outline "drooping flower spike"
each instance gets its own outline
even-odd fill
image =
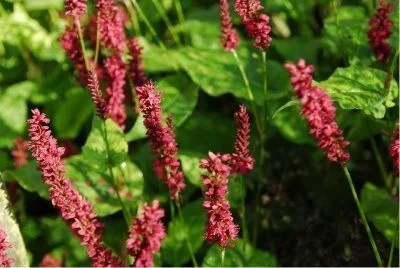
[[[271,32],[270,19],[266,14],[261,13],[264,8],[261,4],[259,0],[236,0],[235,4],[235,8],[237,12],[241,17],[246,30],[247,36],[251,38],[255,39],[253,46],[261,50],[265,50],[271,45],[272,39],[270,35]]]
[[[134,221],[130,228],[129,235],[126,245],[129,254],[135,258],[133,265],[133,267],[153,267],[153,254],[159,251],[162,242],[166,235],[164,226],[162,220],[165,214],[163,209],[159,207],[159,202],[156,200],[149,205],[145,203],[140,211],[138,216]]]
[[[399,174],[400,164],[400,155],[399,157],[400,151],[400,139],[399,134],[400,126],[398,123],[395,128],[389,153],[396,171],[395,171],[397,175]]]
[[[86,13],[87,7],[86,0],[66,0],[65,3],[65,14],[67,15],[74,16],[78,16],[82,15]]]
[[[227,199],[228,189],[228,177],[231,172],[231,168],[228,164],[230,161],[230,155],[209,152],[208,158],[201,160],[200,167],[207,170],[208,175],[202,175],[202,182],[205,188],[203,192],[205,199],[202,206],[206,209],[208,219],[205,230],[205,237],[208,243],[212,244],[215,243],[223,247],[230,247],[237,238],[239,230],[238,226],[234,223],[232,214],[230,210],[230,205]]]
[[[370,27],[368,33],[369,41],[370,45],[376,56],[379,61],[386,62],[390,56],[391,50],[388,40],[392,33],[391,27],[392,29],[393,23],[389,17],[390,12],[392,11],[393,5],[389,3],[386,5],[384,0],[380,0],[379,7],[377,11],[374,16],[370,19],[369,23]]]
[[[11,244],[7,241],[7,235],[5,231],[0,228],[0,267],[10,267],[14,261],[12,258],[8,257],[7,253],[6,251],[11,248]]]
[[[231,155],[230,163],[231,169],[232,167],[231,173],[238,173],[245,174],[252,170],[255,159],[251,155],[249,150],[250,134],[250,121],[248,113],[246,108],[244,105],[240,105],[239,110],[235,113],[236,133],[236,137],[234,147],[234,151]]]
[[[230,16],[228,0],[220,0],[220,10],[219,14],[220,18],[221,36],[221,41],[223,48],[227,51],[234,50],[239,44],[239,38],[236,29],[233,27],[232,22],[231,16]]]
[[[169,189],[171,199],[178,200],[180,193],[185,187],[184,176],[181,170],[180,163],[177,155],[178,149],[171,120],[167,125],[163,125],[163,117],[161,111],[161,92],[156,92],[156,86],[153,82],[149,82],[141,86],[136,86],[136,92],[144,118],[144,124],[147,130],[147,134],[151,142],[151,147],[152,151],[157,157],[153,164],[157,177],[165,183]]]
[[[102,236],[101,232],[103,225],[97,218],[92,206],[74,187],[69,179],[64,178],[65,168],[62,156],[64,152],[64,148],[57,145],[57,141],[52,135],[51,131],[48,126],[50,120],[37,109],[34,109],[32,118],[28,120],[30,142],[29,140],[28,147],[31,152],[33,157],[38,161],[39,165],[38,169],[41,171],[43,182],[49,186],[50,199],[53,205],[60,211],[61,215],[71,228],[81,240],[82,245],[85,245],[88,256],[91,258],[93,266],[123,266],[122,262],[117,258],[113,256],[111,251],[106,248],[102,240]]]
[[[307,121],[311,133],[317,141],[318,145],[325,153],[330,161],[345,165],[351,156],[344,150],[350,143],[344,139],[342,132],[335,120],[336,110],[330,97],[324,90],[316,86],[312,86],[312,78],[311,74],[314,69],[312,65],[307,65],[303,59],[300,59],[296,65],[292,64],[285,64],[286,69],[288,70],[291,76],[291,83],[296,95],[300,99],[302,107],[301,110],[302,115]]]

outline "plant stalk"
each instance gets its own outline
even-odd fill
[[[263,112],[264,120],[266,120],[268,119],[267,102],[267,94],[268,88],[267,79],[267,68],[266,64],[267,64],[266,58],[267,56],[266,51],[262,51],[262,55],[263,73],[263,86],[264,92],[263,90],[264,96],[264,104],[263,108],[264,110]],[[266,121],[264,124],[264,131],[266,127]]]
[[[152,0],[153,3],[159,13],[164,21],[166,25],[169,32],[170,32],[171,36],[174,41],[178,46],[182,46],[182,44],[178,36],[173,28],[174,28],[166,13],[164,8],[160,2],[158,1],[160,0]]]
[[[389,256],[388,265],[387,267],[391,267],[392,266],[392,262],[394,253],[395,244],[395,240],[398,239],[399,225],[399,218],[400,214],[399,216],[398,214],[396,224],[395,228],[396,228],[393,238],[392,237],[390,252]]]
[[[175,3],[175,7],[177,14],[179,23],[181,26],[184,25],[185,21],[184,15],[182,7],[180,0],[175,0],[174,3]],[[184,32],[183,37],[184,35],[184,41],[188,41],[186,39],[186,35]]]
[[[391,63],[388,67],[384,83],[384,95],[386,98],[389,93],[390,85],[393,75],[393,74],[399,54],[400,48],[398,45],[392,59]]]
[[[343,165],[343,170],[344,172],[349,185],[354,199],[360,215],[366,231],[377,262],[377,263],[379,267],[383,267],[382,260],[380,255],[376,244],[371,231],[367,220],[363,209],[361,205],[355,188],[351,176],[347,167]]]
[[[98,24],[99,20],[99,14],[97,14],[97,19],[96,26],[97,24],[96,31],[96,43],[95,52],[94,65],[96,66],[98,62],[99,53],[100,47],[100,39],[99,22]]]
[[[185,239],[188,247],[192,262],[194,266],[194,267],[198,267],[198,264],[196,258],[195,258],[193,250],[191,244],[189,240],[187,231],[185,223],[181,209],[179,202],[180,201],[176,201],[176,205],[178,209],[178,213],[180,218],[182,222],[184,227]]]
[[[378,149],[375,141],[373,137],[371,137],[370,140],[372,149],[376,159],[381,175],[382,178],[385,186],[390,190],[390,186],[388,182],[388,175],[381,156]]]
[[[241,211],[241,215],[243,234],[243,238],[245,242],[248,242],[249,238],[248,237],[248,232],[246,220],[246,207],[245,203],[246,193],[245,185],[244,181],[243,176],[240,176],[241,186],[242,192],[243,190],[242,194],[241,207],[242,205]]]
[[[225,248],[222,248],[221,253],[221,267],[224,267],[225,253]]]
[[[81,46],[82,52],[84,58],[85,66],[88,72],[89,70],[89,63],[87,57],[86,50],[83,37],[81,26],[80,22],[78,17],[76,15],[75,19],[75,23],[77,27],[77,30]]]

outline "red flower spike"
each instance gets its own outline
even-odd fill
[[[105,59],[104,65],[109,83],[109,85],[106,90],[106,96],[107,114],[109,118],[110,118],[121,127],[123,131],[125,128],[125,124],[126,116],[124,102],[125,96],[124,91],[126,70],[125,69],[125,65],[120,55],[115,54]]]
[[[219,16],[220,14],[221,37],[221,42],[223,47],[226,51],[235,50],[236,48],[239,44],[239,38],[236,30],[232,25],[232,20],[230,15],[229,8],[228,0],[220,0],[220,11]]]
[[[149,205],[145,203],[138,216],[133,223],[130,228],[128,240],[126,242],[126,247],[131,256],[136,257],[132,267],[153,267],[153,254],[159,251],[162,242],[166,235],[164,226],[162,222],[165,213],[163,209],[159,207],[159,201],[155,200]]]
[[[301,101],[302,106],[301,111],[302,116],[306,119],[311,133],[317,141],[318,145],[325,153],[330,161],[345,165],[351,156],[344,150],[350,143],[343,138],[342,131],[336,122],[335,122],[336,110],[330,97],[323,89],[312,85],[312,78],[311,74],[314,69],[312,65],[307,66],[304,60],[300,59],[296,65],[292,64],[286,64],[285,67],[290,73],[292,86],[296,95]]]
[[[7,234],[1,228],[0,230],[0,267],[10,267],[13,262],[14,264],[14,260],[8,257],[6,253],[7,250],[11,248],[11,244],[7,241]]]
[[[397,175],[399,174],[400,162],[400,156],[399,158],[400,150],[400,140],[399,134],[400,126],[398,123],[395,128],[393,136],[389,154],[393,162],[393,164],[396,169],[396,173]]]
[[[68,15],[73,16],[77,16],[82,15],[86,13],[87,7],[86,0],[66,0],[65,3],[65,14]]]
[[[236,0],[235,4],[235,8],[237,12],[241,17],[246,30],[247,36],[251,38],[255,39],[253,46],[261,50],[265,50],[271,45],[272,39],[270,35],[271,31],[271,28],[269,24],[270,20],[269,16],[265,14],[259,13],[264,9],[259,0]]]
[[[107,109],[105,101],[102,96],[100,89],[98,77],[93,65],[92,64],[88,77],[88,82],[87,86],[90,92],[92,99],[93,102],[95,106],[96,113],[101,119],[105,119],[107,114]]]
[[[98,23],[100,38],[100,44],[109,49],[115,51],[119,52],[123,52],[127,43],[127,39],[124,30],[124,24],[123,17],[119,9],[113,0],[98,0],[96,5],[98,10]]]
[[[253,169],[253,165],[255,160],[251,155],[249,150],[250,128],[250,121],[248,113],[246,108],[244,105],[240,105],[239,110],[235,114],[236,132],[236,136],[234,148],[234,152],[231,156],[230,163],[231,169],[232,167],[231,173],[238,173],[238,172],[243,174],[247,173]]]
[[[393,6],[392,4],[385,4],[385,0],[381,0],[377,11],[374,16],[370,19],[369,23],[370,27],[368,32],[369,42],[376,56],[379,61],[386,62],[390,56],[391,52],[391,48],[388,42],[388,40],[392,33],[391,27],[393,26],[393,22],[389,19],[389,14],[392,10]]]
[[[12,159],[13,157],[14,167],[17,168],[27,163],[28,161],[29,156],[27,150],[27,142],[21,137],[19,137],[14,140],[15,148],[11,153]]]
[[[142,48],[139,43],[139,39],[137,38],[133,38],[128,41],[128,49],[131,56],[131,59],[129,63],[129,73],[130,77],[135,85],[137,86],[141,86],[149,81],[148,80],[148,79],[145,73],[144,74],[142,55]]]
[[[179,199],[180,192],[185,188],[184,176],[180,168],[180,163],[177,155],[178,149],[173,129],[170,121],[169,125],[165,126],[162,121],[163,120],[161,112],[161,93],[155,90],[156,86],[153,82],[149,82],[141,86],[136,86],[136,92],[140,105],[140,109],[144,116],[144,124],[147,130],[147,134],[151,142],[151,148],[153,152],[157,157],[153,164],[156,174],[159,179],[163,180],[169,189],[171,199]]]
[[[49,254],[46,254],[43,258],[41,262],[40,263],[40,267],[63,267],[63,263],[62,265],[61,261]]]
[[[207,213],[208,222],[207,222],[205,230],[205,237],[208,243],[212,244],[216,243],[222,247],[230,247],[237,238],[239,230],[238,226],[234,223],[229,203],[226,198],[228,191],[228,177],[231,171],[231,169],[226,163],[230,162],[230,155],[228,154],[221,155],[210,152],[208,158],[201,160],[200,167],[208,171],[209,175],[202,175],[202,182],[205,188],[203,192],[205,199],[203,206]]]
[[[123,266],[122,262],[117,258],[112,256],[112,252],[106,248],[102,240],[101,232],[103,224],[99,222],[91,204],[75,189],[70,180],[64,178],[65,168],[62,156],[64,153],[64,148],[57,145],[57,141],[52,135],[51,131],[48,126],[50,122],[48,118],[37,109],[34,109],[32,118],[28,120],[30,142],[29,140],[28,147],[31,152],[33,157],[38,161],[39,165],[38,169],[42,172],[42,178],[45,184],[49,186],[50,199],[53,205],[60,211],[61,215],[80,239],[82,244],[86,246],[87,254],[91,258],[93,266]]]

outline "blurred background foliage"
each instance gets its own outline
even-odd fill
[[[398,200],[397,181],[388,154],[391,134],[398,119],[398,77],[393,77],[387,96],[382,91],[387,67],[376,62],[367,40],[368,19],[375,11],[377,1],[367,0],[336,1],[336,7],[328,0],[265,0],[266,13],[271,16],[274,41],[268,51],[268,117],[265,168],[260,175],[254,172],[246,176],[246,210],[251,243],[240,240],[235,248],[227,251],[226,264],[232,266],[327,266],[374,266],[374,258],[365,233],[359,220],[347,185],[339,168],[326,161],[316,145],[299,113],[299,104],[293,100],[288,74],[282,64],[303,57],[316,67],[314,79],[331,94],[338,108],[338,121],[350,143],[351,167],[367,216],[372,223],[380,251],[385,261],[398,224]],[[59,142],[72,144],[74,155],[66,159],[67,176],[73,180],[76,186],[94,205],[95,210],[106,224],[105,242],[118,252],[123,252],[127,232],[119,205],[101,169],[104,152],[99,124],[93,118],[93,109],[89,93],[75,79],[73,67],[57,41],[67,23],[63,18],[64,0],[0,0],[0,168],[8,185],[16,181],[20,184],[13,192],[12,206],[22,231],[32,264],[37,266],[45,254],[50,253],[71,266],[90,265],[83,249],[48,201],[47,188],[42,182],[34,160],[15,170],[10,154],[16,137],[27,138],[26,123],[30,108],[39,106],[51,120],[51,126]],[[172,114],[175,120],[180,159],[188,182],[183,198],[185,224],[167,213],[168,235],[156,260],[157,265],[190,265],[190,256],[184,241],[187,230],[197,258],[206,266],[219,266],[219,249],[204,244],[202,239],[205,217],[201,203],[201,190],[199,162],[209,151],[231,152],[234,138],[233,113],[239,104],[248,102],[247,92],[234,58],[220,47],[219,34],[218,0],[182,1],[185,19],[181,22],[175,8],[176,0],[136,1],[156,32],[150,32],[142,16],[132,13],[134,0],[119,1],[130,18],[125,26],[129,36],[140,36],[146,73],[157,82],[163,93],[163,112]],[[112,141],[116,171],[122,179],[124,202],[134,210],[139,201],[159,198],[169,212],[168,194],[165,188],[155,177],[151,163],[151,155],[142,118],[134,113],[132,107],[128,107],[127,130],[123,133],[111,122],[107,125]],[[239,18],[235,15],[234,20],[241,32],[241,43],[238,52],[248,74],[258,105],[262,105],[262,67],[260,56],[245,37]],[[242,212],[240,201],[245,191],[235,180],[231,180],[229,197],[237,220]],[[398,3],[391,15],[395,23],[390,43],[393,48],[398,48]],[[158,12],[154,2],[161,2],[163,12]],[[164,14],[170,20],[171,30],[167,27]],[[254,137],[253,150],[259,145]]]

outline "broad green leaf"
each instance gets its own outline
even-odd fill
[[[117,166],[122,163],[127,159],[128,146],[124,135],[120,128],[110,119],[105,120],[104,122],[95,115],[92,125],[92,129],[82,150],[86,161],[99,171],[108,169],[109,165],[113,167]]]
[[[66,162],[66,168],[67,172],[66,176],[73,181],[75,186],[81,194],[83,194],[93,205],[96,212],[99,216],[104,216],[112,214],[121,209],[121,205],[119,202],[118,197],[112,184],[110,183],[112,179],[108,171],[100,172],[95,170],[85,161],[86,159],[81,155],[70,157]],[[134,164],[128,161],[122,163],[113,169],[113,175],[118,184],[119,189],[119,193],[123,202],[129,207],[136,207],[138,202],[141,200],[143,189],[143,175],[140,169]]]
[[[355,119],[354,123],[351,128],[347,135],[346,135],[350,141],[357,141],[369,138],[380,132],[387,127],[387,123],[382,120],[379,120],[374,118],[368,117],[362,114],[359,114]],[[347,117],[342,120],[344,121],[349,118]]]
[[[172,114],[174,125],[178,127],[190,116],[196,106],[198,94],[198,87],[185,76],[177,74],[166,77],[158,82],[157,88],[162,94],[162,113],[165,115]],[[131,130],[125,135],[128,142],[146,137],[146,129],[143,124],[144,117],[140,114]]]
[[[275,267],[278,265],[277,261],[273,255],[267,251],[255,249],[249,244],[240,239],[241,240],[236,241],[234,247],[225,249],[225,253],[224,266],[227,267]],[[211,246],[203,260],[202,266],[207,267],[221,267],[221,248],[217,245]]]
[[[176,51],[169,49],[164,49],[157,46],[149,43],[142,38],[141,37],[140,42],[143,46],[143,51],[142,51],[144,66],[144,70],[149,73],[153,73],[170,71],[174,71],[179,69],[178,61],[177,63],[176,58]]]
[[[305,121],[302,117],[300,113],[300,106],[292,106],[282,110],[277,114],[276,113],[273,123],[278,129],[282,136],[291,141],[298,144],[315,143],[309,133],[309,129]]]
[[[337,9],[337,24],[335,14],[333,14],[324,20],[324,35],[335,44],[333,47],[338,49],[337,53],[349,58],[350,64],[360,64],[367,66],[375,60],[372,52],[368,44],[367,29],[368,31],[368,19],[365,13],[365,8],[358,6],[342,6]]]
[[[334,100],[338,102],[343,109],[357,109],[361,110],[366,114],[379,119],[384,117],[387,107],[393,107],[395,104],[395,99],[398,95],[398,87],[396,81],[392,79],[389,86],[387,97],[384,93],[384,84],[386,73],[380,70],[369,68],[352,66],[345,68],[337,68],[335,72],[326,80],[319,83],[318,84],[329,93]]]
[[[37,170],[37,165],[36,161],[31,161],[26,164],[13,171],[9,171],[5,172],[5,176],[18,181],[19,184],[26,190],[30,192],[35,192],[39,194],[43,198],[48,199],[48,187],[42,181],[42,177],[40,171]]]
[[[18,267],[29,267],[29,261],[23,238],[21,234],[20,228],[18,224],[15,219],[15,217],[12,213],[10,209],[11,207],[8,201],[7,193],[3,189],[4,185],[0,173],[0,229],[6,233],[6,240],[13,246],[6,251],[7,256],[13,259],[14,261],[11,265]],[[4,256],[4,250],[2,247],[2,256]]]
[[[163,260],[168,264],[174,266],[180,266],[190,260],[189,250],[186,241],[186,233],[188,239],[191,244],[194,254],[198,251],[203,243],[204,228],[206,221],[205,211],[202,206],[200,199],[196,201],[188,204],[183,207],[182,212],[184,223],[183,223],[178,215],[169,223],[167,234],[168,234],[163,243],[161,251]]]
[[[292,37],[287,39],[276,39],[272,42],[272,46],[288,61],[296,61],[300,58],[304,58],[308,62],[312,64],[317,64],[317,56],[320,46],[321,48],[321,43],[319,39],[315,38]],[[295,47],[297,49],[292,49]]]
[[[179,154],[179,158],[181,162],[182,168],[183,171],[187,180],[188,180],[194,185],[201,187],[202,183],[201,182],[201,176],[202,172],[200,167],[199,166],[201,158],[200,154],[196,153],[190,152],[181,151]]]
[[[60,11],[63,9],[64,5],[64,1],[62,0],[24,0],[23,3],[23,4],[26,9],[26,10],[31,11],[36,10],[34,11],[40,10],[55,9]]]
[[[361,192],[361,204],[366,214],[368,219],[370,219],[377,229],[391,242],[394,235],[396,235],[396,228],[398,228],[398,222],[397,220],[399,216],[399,206],[398,201],[393,200],[389,195],[386,189],[379,188],[374,185],[370,183],[366,183],[363,188]],[[398,239],[395,239],[395,243],[398,248],[399,243]]]
[[[78,135],[80,130],[82,126],[89,118],[92,113],[93,108],[91,99],[89,93],[85,90],[81,88],[72,88],[66,95],[66,99],[61,102],[56,111],[53,121],[57,137],[62,138],[74,138]]]
[[[220,41],[220,37],[221,33],[219,24],[217,20],[210,22],[206,22],[198,20],[186,20],[184,27],[188,33],[193,47],[201,49],[216,50],[220,50],[221,53],[224,53]]]

